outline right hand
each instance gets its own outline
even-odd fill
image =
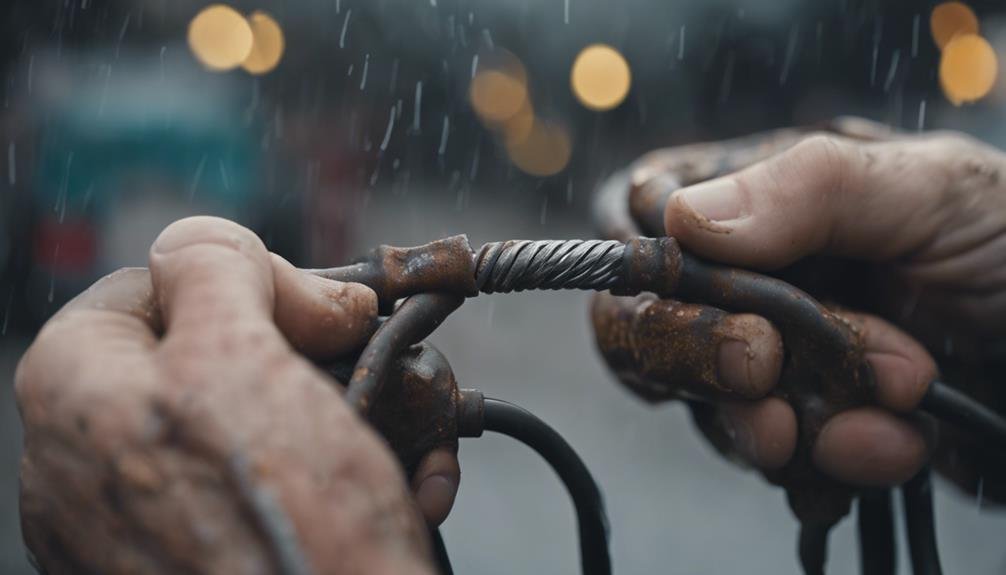
[[[786,150],[732,174],[675,190],[667,202],[664,221],[667,235],[675,237],[685,249],[715,261],[756,270],[777,271],[812,257],[825,256],[824,273],[858,283],[867,297],[845,303],[865,304],[863,309],[838,311],[865,334],[866,356],[877,379],[876,406],[844,411],[826,422],[812,451],[816,465],[831,476],[854,485],[893,485],[907,480],[928,458],[931,446],[910,414],[938,372],[932,354],[942,355],[951,341],[956,355],[973,363],[989,360],[1006,340],[1006,155],[962,135],[939,134],[894,138],[865,142],[831,135],[811,136]],[[646,384],[659,400],[675,396],[686,384],[672,376],[709,369],[716,387],[711,409],[701,409],[700,424],[720,447],[762,470],[785,466],[794,453],[797,436],[797,415],[784,400],[768,396],[775,386],[785,354],[778,331],[764,318],[748,314],[737,315],[683,302],[617,299],[604,295],[594,309],[618,309],[632,319],[662,313],[681,350],[715,349],[715,353],[680,352],[670,366],[636,365],[620,374],[637,390]],[[968,390],[983,400],[1003,402],[1004,391],[985,383]],[[639,185],[660,185],[669,179],[643,165],[648,178]],[[709,320],[704,328],[685,330],[686,322],[705,313]],[[654,373],[671,374],[672,378],[654,381]],[[862,262],[848,273],[850,259]]]

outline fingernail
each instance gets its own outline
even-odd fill
[[[732,390],[747,396],[753,387],[750,374],[750,362],[754,353],[746,341],[734,339],[725,339],[719,344],[717,361],[720,383]]]
[[[436,511],[438,515],[446,512],[452,504],[456,493],[456,489],[454,483],[446,477],[441,475],[433,475],[423,480],[417,492],[417,498],[424,513],[428,519],[437,519],[431,516]]]
[[[736,181],[731,176],[708,181],[685,188],[675,193],[676,197],[695,213],[712,222],[723,222],[738,219],[744,215],[741,194]]]

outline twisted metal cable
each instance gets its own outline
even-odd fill
[[[481,293],[505,293],[539,289],[544,290],[573,289],[598,290],[608,289],[618,283],[625,244],[612,240],[511,240],[504,242],[494,242],[483,245],[476,258],[476,285]]]

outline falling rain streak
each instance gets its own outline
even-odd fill
[[[193,180],[190,186],[189,197],[190,203],[194,198],[207,161],[207,156],[203,155],[198,165],[194,175]]]
[[[889,92],[895,79],[900,56],[900,50],[895,50],[892,55],[891,62],[885,82],[884,87],[884,91],[885,93]]]
[[[396,110],[395,106],[392,106],[390,111],[388,125],[387,125],[383,139],[379,147],[381,153],[385,152],[388,146],[394,126],[396,115]]]
[[[345,47],[345,41],[350,18],[352,13],[352,9],[348,9],[342,26],[339,42],[339,48],[342,49]]]
[[[15,142],[11,141],[8,146],[8,181],[11,186],[16,184],[17,171],[16,170],[16,147]]]
[[[446,154],[447,145],[449,134],[449,129],[450,125],[449,116],[445,113],[443,120],[440,144],[438,151],[438,156],[442,157]]]
[[[784,85],[787,81],[790,69],[792,65],[799,39],[799,26],[793,26],[790,31],[787,46],[785,57],[779,80],[780,85]]]
[[[422,92],[422,83],[420,80],[416,85],[414,101],[414,109],[412,131],[417,134],[420,133],[420,120],[421,114]]]
[[[369,68],[369,60],[370,56],[369,53],[365,55],[365,60],[361,77],[361,81],[359,87],[360,91],[363,91],[365,88],[367,80]]]

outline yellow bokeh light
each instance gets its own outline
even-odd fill
[[[516,145],[526,140],[532,129],[535,123],[535,116],[533,107],[530,100],[525,100],[525,104],[512,116],[505,121],[502,125],[503,135],[507,143]]]
[[[219,71],[232,69],[240,65],[250,54],[253,44],[253,35],[250,23],[239,13],[226,5],[216,4],[203,9],[190,23],[188,33],[188,41],[191,49],[199,61],[209,69]]]
[[[523,106],[527,98],[527,92],[525,84],[517,77],[502,70],[491,69],[480,72],[473,79],[470,85],[469,95],[471,103],[477,114],[485,121],[491,123],[501,123],[518,113]]]
[[[606,45],[596,44],[584,48],[574,61],[571,73],[571,85],[573,93],[584,106],[592,110],[601,111],[612,109],[620,104],[628,94],[631,84],[631,71],[625,58],[615,49]]]
[[[930,21],[931,31],[935,42],[941,50],[957,35],[977,34],[979,30],[979,22],[971,8],[960,2],[944,2],[935,7],[932,11]]]
[[[571,155],[571,146],[570,139],[565,129],[558,125],[545,122],[536,119],[528,134],[523,140],[516,142],[507,141],[507,151],[512,163],[527,174],[540,177],[551,176],[563,170],[569,162]]]
[[[940,83],[947,98],[955,105],[975,101],[987,95],[995,84],[998,70],[997,56],[990,44],[983,38],[973,34],[956,36],[945,47],[942,54],[939,70]]]
[[[282,58],[285,46],[285,41],[282,29],[275,19],[263,12],[254,12],[247,18],[253,34],[253,46],[247,57],[240,65],[249,73],[258,75],[268,73],[276,67]]]
[[[469,99],[473,108],[482,121],[497,127],[519,113],[529,102],[526,70],[520,60],[506,49],[498,48],[490,52],[479,54],[480,69],[471,82],[469,88]]]

